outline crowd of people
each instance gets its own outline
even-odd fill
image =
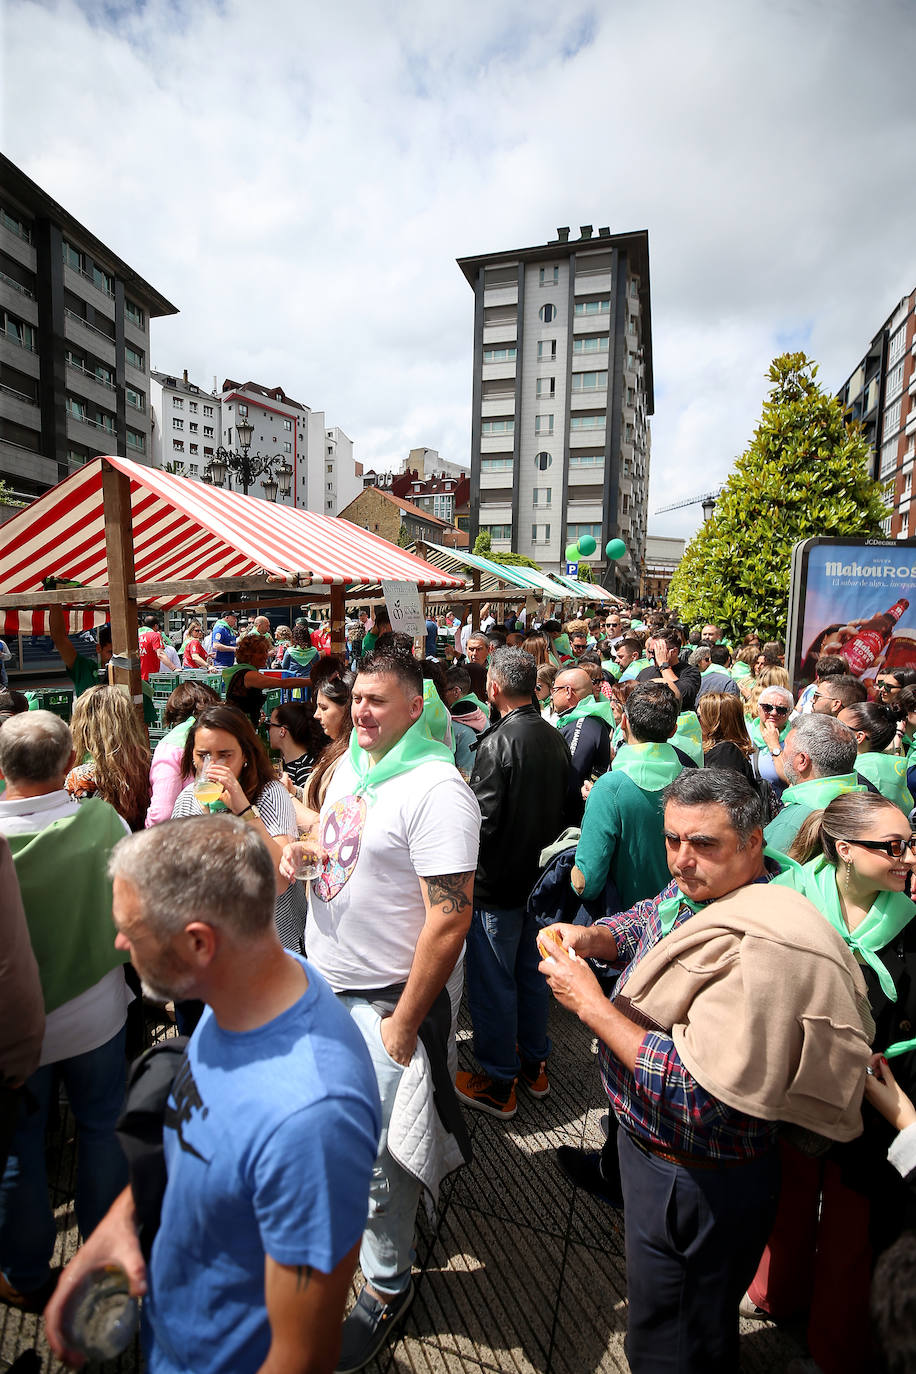
[[[627,1357],[635,1374],[737,1371],[740,1314],[762,1321],[804,1320],[809,1350],[791,1368],[828,1374],[915,1369],[913,1188],[916,1183],[916,933],[912,875],[916,862],[916,671],[879,672],[870,693],[841,656],[821,655],[812,684],[792,683],[780,644],[623,605],[563,622],[547,607],[429,616],[420,644],[392,631],[384,606],[352,616],[341,656],[303,619],[286,628],[224,614],[206,637],[191,620],[176,651],[151,615],[140,632],[143,677],[189,668],[170,696],[154,749],[127,694],[98,677],[112,647],[103,631],[94,662],[74,650],[58,611],[49,626],[77,696],[70,725],[11,690],[0,691],[0,1301],[44,1315],[53,1351],[79,1364],[67,1307],[99,1266],[118,1264],[143,1302],[145,1355],[151,1371],[358,1371],[396,1334],[414,1296],[414,1230],[421,1197],[435,1209],[443,1179],[471,1158],[465,1110],[509,1121],[523,1092],[536,1102],[551,1093],[550,997],[593,1032],[609,1111],[601,1150],[556,1149],[556,1167],[569,1184],[598,1198],[626,1235]],[[84,1244],[61,1274],[52,1268],[56,1231],[45,1172],[44,1132],[59,1083],[78,1126],[76,1214]],[[150,1050],[127,1079],[126,1065],[144,1045],[145,1008],[159,1008],[190,1038],[179,1056]],[[466,996],[475,1067],[459,1070],[455,1027]],[[344,1317],[357,1261],[364,1286]],[[265,710],[266,692],[283,684],[285,700]]]

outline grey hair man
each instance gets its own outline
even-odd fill
[[[595,699],[595,683],[583,667],[566,667],[558,672],[552,688],[552,705],[558,716],[557,727],[569,746],[572,768],[564,816],[565,825],[572,826],[581,824],[585,802],[582,794],[583,786],[587,781],[593,781],[609,770],[611,762],[610,743],[613,718],[605,698]]]
[[[470,783],[481,812],[480,848],[467,950],[468,1000],[474,1032],[474,1050],[481,1072],[457,1074],[458,1095],[468,1106],[505,1119],[515,1115],[517,1078],[535,1098],[550,1091],[545,1068],[550,1047],[547,1035],[548,990],[537,970],[536,923],[526,910],[527,895],[537,875],[540,851],[560,832],[571,770],[570,751],[560,732],[543,720],[534,700],[537,668],[530,654],[508,647],[493,654],[487,678],[488,697],[501,718],[479,737]],[[586,674],[575,670],[590,685]]]
[[[58,1076],[64,1083],[79,1129],[79,1162],[76,1193],[77,1216],[82,1234],[89,1235],[126,1182],[126,1163],[114,1132],[123,1101],[126,1015],[129,996],[123,973],[124,956],[114,949],[111,932],[111,889],[106,872],[109,855],[128,827],[109,804],[96,797],[77,805],[63,785],[76,756],[69,726],[55,715],[42,710],[12,716],[0,731],[0,771],[7,784],[0,801],[0,830],[8,839],[43,990],[46,1019],[39,1064],[24,1085],[37,1109],[20,1113],[0,1191],[0,1299],[25,1310],[41,1310],[47,1298],[56,1228],[47,1190],[43,1136]]]
[[[168,822],[121,841],[111,858],[117,948],[129,954],[147,989],[158,998],[198,997],[208,1004],[174,1079],[164,1120],[163,1140],[167,1175],[159,1228],[146,1264],[138,1237],[138,1204],[127,1187],[65,1271],[46,1315],[47,1333],[56,1354],[69,1357],[60,1312],[74,1285],[102,1262],[122,1265],[134,1294],[143,1294],[149,1365],[178,1349],[190,1369],[213,1368],[213,1350],[227,1369],[332,1370],[339,1350],[340,1326],[364,1221],[381,1120],[372,1061],[358,1032],[322,977],[305,959],[282,949],[274,923],[275,869],[265,845],[251,827],[234,818],[206,816]],[[231,1250],[232,1269],[219,1261]]]
[[[782,747],[782,762],[789,785],[782,794],[783,808],[765,829],[766,843],[772,848],[787,854],[805,818],[814,810],[820,810],[836,797],[846,792],[867,790],[855,772],[857,744],[854,732],[831,714],[812,713],[800,717],[786,737]]]

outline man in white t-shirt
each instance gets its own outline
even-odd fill
[[[481,816],[476,799],[454,765],[448,749],[433,740],[423,726],[423,682],[417,663],[409,656],[375,652],[363,659],[352,695],[353,738],[330,783],[319,821],[320,876],[312,882],[305,941],[307,954],[349,1010],[372,1053],[382,1104],[382,1137],[370,1194],[370,1211],[359,1259],[366,1283],[344,1327],[339,1371],[358,1370],[376,1354],[408,1307],[413,1295],[411,1272],[415,1215],[422,1185],[391,1157],[386,1144],[397,1086],[416,1049],[419,1029],[456,969],[469,925]],[[382,1014],[376,1004],[387,989],[392,1013]]]
[[[76,1213],[82,1235],[89,1234],[127,1183],[127,1164],[114,1130],[123,1102],[125,1083],[125,1024],[129,995],[123,972],[125,956],[114,949],[108,857],[128,828],[112,807],[97,798],[78,804],[65,791],[64,780],[76,757],[69,727],[54,714],[40,710],[11,717],[0,732],[0,769],[7,787],[0,801],[0,831],[7,836],[17,873],[31,941],[41,976],[46,1015],[39,1067],[25,1083],[34,1108],[20,1112],[0,1190],[0,1301],[27,1311],[41,1311],[53,1285],[49,1265],[56,1239],[56,1227],[47,1189],[43,1134],[59,1078],[65,1087],[81,1135],[76,1192]]]

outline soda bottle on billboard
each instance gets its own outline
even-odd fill
[[[855,637],[839,649],[839,656],[846,660],[853,675],[859,677],[874,663],[891,637],[893,630],[903,613],[909,606],[909,601],[901,597],[887,612],[875,616],[863,623]]]

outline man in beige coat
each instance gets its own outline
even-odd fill
[[[778,1196],[777,1129],[782,1119],[839,1139],[856,1135],[869,1046],[857,1004],[865,987],[841,940],[810,904],[780,911],[781,889],[755,889],[777,874],[778,864],[764,855],[760,801],[754,789],[736,771],[685,770],[665,791],[664,834],[672,883],[658,896],[590,927],[554,926],[564,946],[540,965],[557,997],[598,1036],[602,1078],[619,1125],[618,1148],[626,1221],[628,1308],[627,1353],[632,1374],[732,1374],[739,1366],[737,1308],[769,1234]],[[622,971],[609,1001],[587,963],[591,958]],[[795,1026],[809,989],[817,989],[817,1017],[809,1038]],[[768,975],[771,959],[794,975],[776,990]],[[833,1072],[810,1077],[812,1055],[820,1063],[827,1047]]]

